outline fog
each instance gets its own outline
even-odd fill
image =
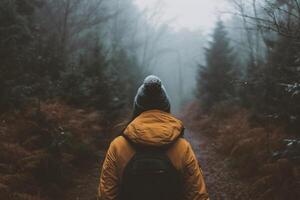
[[[94,60],[98,65],[97,70],[101,71],[108,80],[102,80],[105,84],[116,86],[110,92],[110,98],[117,100],[119,104],[124,105],[131,104],[134,94],[146,75],[154,74],[162,78],[171,98],[173,111],[178,112],[183,104],[192,99],[196,93],[195,89],[199,66],[205,65],[205,49],[209,46],[217,21],[223,21],[230,40],[230,44],[238,54],[237,59],[242,64],[238,68],[245,68],[250,58],[258,63],[265,58],[266,47],[264,43],[266,37],[270,38],[270,33],[255,29],[255,21],[241,16],[247,11],[250,16],[262,11],[255,5],[251,5],[257,1],[200,0],[166,0],[162,1],[152,0],[66,0],[62,1],[50,0],[43,3],[38,1],[26,7],[25,11],[20,12],[20,16],[10,19],[19,27],[25,27],[16,32],[17,36],[12,38],[20,38],[16,43],[20,42],[32,57],[31,59],[35,64],[29,62],[30,68],[43,69],[44,76],[59,80],[68,80],[62,75],[82,76],[87,67],[84,65],[92,65]],[[84,82],[79,87],[84,97],[89,90],[85,87],[88,83]],[[120,93],[123,80],[128,90],[124,90]],[[3,57],[11,58],[7,54],[4,49]],[[12,49],[9,42],[3,49],[7,48]],[[15,35],[7,31],[8,37]],[[20,49],[18,45],[14,45],[14,49]],[[34,47],[26,47],[26,43]],[[13,50],[11,54],[17,54]],[[13,63],[8,59],[7,63]],[[39,76],[39,72],[33,71]],[[5,33],[2,38],[6,37]]]
[[[200,29],[205,32],[206,32],[212,29],[217,19],[221,15],[219,15],[218,11],[225,10],[229,6],[226,0],[209,0],[211,1],[205,0],[200,1],[198,0],[187,0],[183,1],[179,0],[164,0],[160,1],[154,0],[134,0],[140,9],[144,9],[146,8],[150,9],[156,6],[160,6],[163,8],[162,11],[164,14],[164,19],[174,19],[169,25],[173,28],[177,30],[186,28],[190,30],[195,30]]]
[[[192,99],[195,93],[196,77],[199,64],[203,64],[204,49],[209,39],[211,32],[214,27],[217,20],[221,18],[228,21],[230,17],[220,15],[220,11],[225,11],[230,6],[225,0],[209,0],[205,1],[191,0],[184,1],[178,0],[166,0],[162,1],[152,0],[136,0],[135,2],[140,11],[151,10],[160,10],[159,21],[167,27],[160,37],[158,45],[153,48],[160,49],[165,49],[166,51],[157,57],[150,68],[150,72],[162,78],[162,79],[165,84],[172,102],[172,107],[174,112],[178,112],[185,102]]]
[[[133,147],[169,147],[177,153],[176,147],[184,148],[182,139],[176,140],[184,133],[184,138],[192,144],[185,147],[190,156],[179,156],[190,161],[180,169],[188,184],[196,183],[201,185],[182,185],[186,195],[183,199],[207,199],[203,183],[194,178],[200,178],[194,158],[198,157],[211,199],[238,199],[249,200],[258,199],[271,200],[278,199],[291,200],[300,199],[299,188],[300,150],[300,0],[0,0],[0,199],[36,199],[40,200],[73,199],[89,200],[94,199],[116,199],[123,187],[119,170],[125,166],[125,154],[131,155],[120,135],[127,135],[126,139],[132,139]],[[141,90],[140,101],[134,103],[134,98],[145,77],[151,74],[160,76],[170,97],[172,114],[169,114],[169,104],[157,80],[153,79]],[[164,168],[149,167],[136,171],[134,181],[152,174],[158,177],[170,174],[160,160],[158,164]],[[109,182],[99,187],[100,171]],[[195,177],[185,176],[186,166],[194,172]],[[155,156],[141,161],[147,163],[159,155]],[[184,124],[185,134],[181,123],[177,119],[178,115]],[[148,192],[153,193],[152,188],[147,186]],[[106,163],[106,167],[101,168],[100,163]],[[159,108],[162,112],[152,111]],[[166,167],[171,164],[169,158]],[[109,145],[116,136],[116,141]],[[190,152],[195,149],[195,156]]]

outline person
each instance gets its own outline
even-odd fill
[[[120,136],[119,136],[112,141],[108,150],[102,167],[98,192],[100,200],[133,200],[138,199],[145,200],[149,199],[156,200],[180,199],[189,200],[209,200],[202,172],[191,146],[187,140],[183,138],[183,133],[184,127],[182,122],[170,114],[171,106],[166,90],[161,81],[158,77],[152,75],[145,78],[134,99],[133,116],[132,120]]]

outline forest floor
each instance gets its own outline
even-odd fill
[[[198,133],[197,134],[186,130],[186,138],[192,145],[200,164],[203,171],[206,182],[207,187],[211,200],[235,200],[241,199],[245,200],[250,199],[246,193],[244,188],[246,183],[242,183],[240,180],[233,178],[237,176],[228,168],[224,159],[221,155],[217,153],[215,148],[214,143],[211,138],[205,136]],[[97,188],[99,183],[100,167],[100,163],[95,163],[95,165],[89,167],[83,172],[79,172],[77,177],[73,188],[66,192],[64,200],[97,200]],[[105,152],[100,152],[100,158],[104,159]]]
[[[0,199],[73,200],[97,200],[97,193],[101,168],[107,147],[111,139],[106,133],[117,133],[117,130],[112,130],[102,127],[103,117],[101,113],[90,110],[77,109],[59,102],[52,102],[42,105],[39,113],[32,109],[26,110],[21,113],[7,114],[0,115]],[[213,116],[197,115],[194,111],[194,105],[179,117],[183,119],[186,129],[185,137],[192,145],[201,166],[211,200],[260,199],[282,199],[289,200],[300,199],[295,197],[300,197],[300,165],[284,157],[274,159],[270,158],[270,152],[286,149],[282,141],[287,138],[294,139],[292,135],[285,134],[284,129],[276,126],[268,130],[250,122],[248,110],[238,110],[225,117],[223,112],[216,112]]]
[[[191,144],[199,161],[199,163],[202,169],[206,183],[207,188],[211,200],[239,200],[241,199],[246,200],[251,199],[245,190],[247,183],[243,182],[235,177],[237,176],[227,165],[226,158],[217,153],[213,139],[206,136],[200,133],[197,133],[186,131],[185,137]]]
[[[99,157],[100,163],[94,163],[94,165],[88,167],[85,171],[81,172],[78,172],[78,176],[75,181],[74,186],[73,188],[66,192],[66,193],[63,199],[66,200],[96,200],[98,199],[97,195],[99,182],[100,172],[100,167],[105,156],[105,152],[101,151],[100,153],[99,151]]]

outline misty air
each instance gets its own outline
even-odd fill
[[[300,200],[300,0],[0,0],[0,200],[263,200]]]

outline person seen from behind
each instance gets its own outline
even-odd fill
[[[98,192],[101,200],[209,200],[202,172],[200,168],[196,157],[189,142],[183,138],[184,132],[184,127],[182,122],[170,114],[170,104],[168,96],[164,87],[161,81],[158,77],[152,75],[147,77],[142,85],[138,90],[134,101],[133,118],[127,127],[120,136],[113,140],[109,148],[102,168]]]

